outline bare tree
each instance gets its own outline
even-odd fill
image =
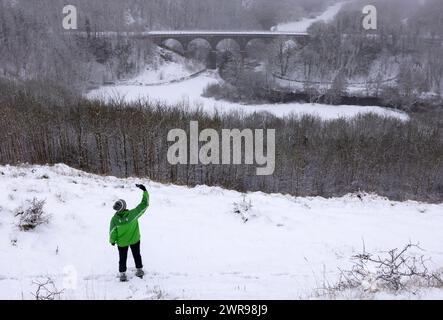
[[[55,285],[54,281],[50,278],[49,277],[44,281],[36,281],[32,282],[37,286],[35,293],[31,293],[35,298],[37,300],[59,300],[64,291],[65,290],[58,290]]]

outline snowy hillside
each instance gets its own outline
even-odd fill
[[[121,82],[122,84],[129,85],[149,85],[163,83],[190,76],[192,74],[205,69],[204,64],[194,60],[187,59],[172,51],[164,49],[160,47],[156,47],[151,63],[147,66],[145,70],[133,78]]]
[[[342,6],[351,1],[343,1],[334,4],[328,7],[323,13],[316,17],[312,18],[308,18],[306,17],[298,21],[292,22],[283,23],[278,25],[274,27],[276,31],[285,31],[302,32],[306,32],[313,23],[321,21],[328,22],[334,18],[340,10]]]
[[[318,298],[315,291],[326,282],[334,283],[338,276],[338,268],[349,268],[351,256],[361,251],[363,240],[367,251],[378,252],[401,246],[409,242],[417,242],[427,251],[420,253],[432,258],[429,264],[431,270],[443,267],[443,204],[435,205],[409,201],[400,203],[372,195],[348,195],[341,198],[299,198],[277,194],[249,193],[244,199],[253,206],[247,213],[248,222],[244,223],[244,217],[234,213],[234,202],[242,202],[244,194],[215,187],[200,186],[193,188],[155,183],[141,179],[121,179],[93,175],[72,169],[64,165],[51,166],[0,166],[0,261],[0,298],[32,299],[38,283],[50,277],[58,290],[65,289],[60,299],[145,299],[178,298],[215,299],[263,298],[276,299]],[[141,192],[133,185],[141,181],[149,188],[151,203],[146,215],[140,219],[142,250],[146,274],[145,280],[131,277],[129,283],[119,283],[117,277],[117,249],[108,244],[108,228],[114,200],[125,198],[130,208],[136,206],[141,199]],[[18,230],[16,213],[18,208],[35,198],[46,201],[44,209],[50,216],[49,223],[27,232]],[[428,289],[396,296],[374,293],[371,298],[443,298],[443,290]],[[130,256],[129,266],[134,265]]]

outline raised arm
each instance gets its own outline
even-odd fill
[[[139,205],[135,208],[129,211],[128,216],[129,221],[132,221],[139,218],[145,212],[149,205],[149,194],[145,187],[141,185],[137,185],[141,190],[142,188],[143,194],[142,199]]]

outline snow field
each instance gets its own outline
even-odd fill
[[[193,188],[155,183],[144,179],[104,177],[85,173],[62,165],[51,166],[0,166],[0,173],[0,260],[8,262],[0,264],[0,298],[33,299],[36,287],[35,282],[50,277],[59,289],[65,288],[62,299],[275,299],[316,298],[316,291],[326,282],[335,283],[339,273],[338,267],[348,269],[351,263],[350,257],[362,250],[363,241],[368,252],[384,251],[413,242],[419,242],[426,256],[431,257],[430,267],[435,270],[443,266],[443,209],[443,204],[429,204],[410,201],[396,202],[373,195],[363,195],[362,201],[355,195],[327,199],[319,197],[299,198],[280,194],[248,193],[245,198],[253,204],[250,219],[245,223],[234,211],[234,203],[242,200],[244,194],[216,187],[198,186]],[[150,192],[150,207],[140,221],[142,240],[141,250],[146,272],[145,280],[134,278],[132,256],[128,257],[130,283],[119,283],[117,277],[118,257],[117,250],[108,243],[109,222],[113,213],[112,204],[119,198],[126,199],[129,208],[135,207],[141,199],[141,193],[133,184],[143,182]],[[34,197],[46,201],[44,210],[51,215],[50,223],[28,232],[18,231],[14,214],[17,208]],[[400,295],[393,298],[443,298],[443,290],[428,290],[410,296]],[[74,281],[70,281],[74,275],[65,273],[70,269],[75,270]],[[375,298],[393,297],[381,294]]]

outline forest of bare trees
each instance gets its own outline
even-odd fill
[[[361,19],[358,14],[365,1],[355,1],[344,8],[331,23],[318,23],[313,25],[309,31],[313,40],[296,58],[303,67],[303,75],[305,79],[316,79],[333,81],[337,76],[344,76],[350,83],[354,79],[363,79],[373,83],[377,88],[376,95],[381,97],[389,104],[393,104],[404,110],[409,110],[425,95],[430,93],[435,97],[440,97],[441,102],[443,69],[443,23],[441,18],[443,14],[443,2],[436,0],[431,0],[424,2],[391,0],[393,1],[373,1],[378,11],[378,30],[369,33],[361,27]],[[395,85],[384,86],[383,79],[395,76]]]
[[[368,2],[357,0],[347,3],[332,21],[314,23],[308,30],[310,42],[303,46],[291,42],[286,39],[279,39],[267,46],[266,71],[251,78],[261,79],[262,90],[251,90],[249,71],[236,72],[237,77],[232,77],[233,72],[224,72],[230,77],[224,77],[234,88],[226,84],[211,88],[214,97],[232,100],[254,101],[259,100],[270,100],[270,95],[263,97],[263,89],[296,90],[301,93],[309,94],[331,104],[342,104],[340,97],[354,95],[378,98],[383,104],[412,112],[420,105],[441,105],[443,88],[443,21],[443,2],[437,0],[419,1],[402,1],[398,0],[382,1],[371,1],[377,8],[378,30],[365,30],[362,25],[362,9]],[[275,76],[294,80],[293,84],[304,83],[295,89],[291,85],[287,88],[268,80]],[[358,91],[348,92],[354,83],[365,84]],[[238,64],[232,63],[232,69],[236,69]]]
[[[441,113],[432,115],[425,119],[415,119],[405,122],[398,119],[367,115],[348,120],[342,119],[326,122],[312,116],[277,118],[268,114],[255,114],[249,115],[229,114],[209,116],[199,111],[189,112],[179,108],[143,103],[130,105],[118,102],[106,104],[98,101],[79,101],[63,107],[54,103],[42,103],[28,92],[2,84],[1,88],[0,107],[0,163],[8,164],[24,162],[42,164],[64,163],[86,171],[107,175],[148,177],[157,181],[191,185],[204,184],[221,186],[243,191],[278,192],[304,196],[312,195],[335,196],[358,191],[374,192],[395,199],[412,199],[434,201],[443,201],[443,126]],[[169,129],[182,128],[188,132],[190,120],[199,121],[200,129],[211,128],[218,130],[229,128],[276,128],[276,170],[272,176],[255,176],[255,166],[241,165],[170,165],[166,157],[169,144],[166,139]]]

